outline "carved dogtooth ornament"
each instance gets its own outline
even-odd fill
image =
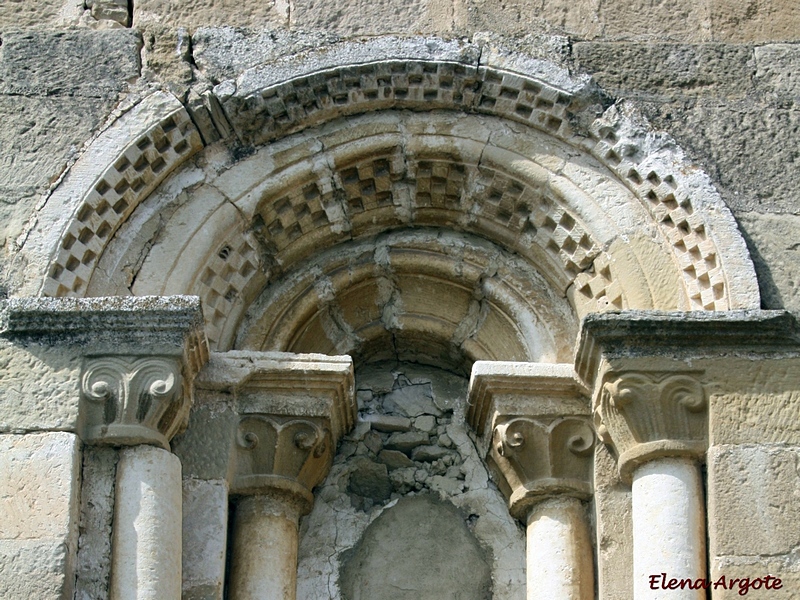
[[[707,445],[707,400],[704,388],[699,378],[701,372],[650,371],[606,372],[594,413],[595,426],[599,436],[617,451],[620,474],[628,481],[637,465],[663,456],[684,456],[703,459]]]

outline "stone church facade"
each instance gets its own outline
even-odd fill
[[[796,598],[800,587],[800,336],[794,314],[800,307],[797,279],[800,8],[786,0],[559,1],[417,0],[408,1],[252,0],[19,0],[0,3],[0,578],[0,598],[64,600],[444,599],[551,600]]]

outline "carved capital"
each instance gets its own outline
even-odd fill
[[[603,441],[616,449],[621,476],[628,481],[636,466],[662,456],[683,456],[703,458],[707,445],[707,397],[698,372],[652,371],[632,372],[609,372],[605,374],[594,411],[594,418],[597,431]]]
[[[232,494],[240,496],[253,495],[279,497],[294,504],[301,514],[308,512],[313,502],[312,490],[328,475],[339,438],[352,428],[357,412],[355,399],[352,360],[349,356],[332,356],[270,352],[233,351],[213,354],[206,368],[198,379],[198,388],[227,393],[234,401],[237,418],[234,429],[230,431],[228,478]]]
[[[84,432],[83,437],[86,442],[118,445],[153,444],[169,449],[169,440],[182,425],[188,413],[191,400],[190,390],[185,390],[181,361],[173,356],[106,356],[85,359],[81,379],[81,395],[83,404]]]
[[[587,418],[569,417],[545,420],[525,417],[517,417],[500,421],[494,428],[488,460],[501,490],[508,499],[510,512],[514,517],[524,521],[531,506],[542,499],[556,495],[566,495],[579,498],[591,497],[592,452],[596,436]]]
[[[240,418],[236,435],[231,492],[239,495],[260,494],[287,494],[300,504],[301,514],[309,511],[313,500],[312,489],[324,479],[330,468],[335,450],[329,424],[326,420],[317,418],[297,418],[258,414],[247,414]]]
[[[591,425],[589,401],[575,379],[571,365],[477,361],[474,365],[470,384],[467,420],[479,437],[479,446],[486,451],[486,461],[499,487],[507,498],[511,514],[525,523],[531,506],[549,497],[565,495],[582,499],[592,495],[592,472],[595,435]]]

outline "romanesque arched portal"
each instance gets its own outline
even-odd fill
[[[685,367],[677,350],[665,360],[630,322],[596,316],[607,311],[733,311],[760,307],[754,271],[735,222],[711,184],[667,136],[653,130],[623,102],[612,104],[590,81],[541,60],[437,39],[387,39],[340,45],[250,69],[185,103],[162,91],[144,97],[99,134],[38,210],[21,242],[18,295],[63,298],[198,295],[211,359],[196,381],[196,401],[187,425],[168,409],[153,418],[162,448],[177,429],[171,448],[182,460],[185,517],[203,519],[206,537],[184,539],[184,589],[249,598],[266,585],[294,594],[299,551],[301,594],[339,597],[339,570],[371,522],[405,496],[431,492],[461,510],[478,565],[489,565],[495,598],[517,598],[524,592],[524,536],[515,519],[527,526],[528,598],[590,597],[595,593],[593,538],[619,543],[618,561],[630,554],[631,520],[617,506],[631,506],[631,492],[618,488],[620,474],[644,485],[676,473],[686,481],[675,497],[693,502],[685,555],[705,557],[699,466],[708,444],[709,366]],[[103,377],[86,375],[96,356],[82,356],[81,405],[93,406],[93,443],[129,445],[134,437],[109,439],[107,421],[135,419],[172,392],[177,375],[144,382],[133,359],[101,360]],[[666,324],[652,336],[671,349],[686,332]],[[634,344],[640,363],[619,359],[626,340]],[[134,480],[144,451],[121,463]],[[122,410],[114,402],[127,395],[146,404]],[[172,346],[169,356],[205,356]],[[681,322],[704,323],[704,316],[685,316]],[[621,343],[612,332],[632,327]],[[570,364],[578,351],[578,377]],[[569,578],[552,575],[568,567]]]

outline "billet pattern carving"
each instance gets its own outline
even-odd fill
[[[57,255],[53,257],[49,275],[42,291],[47,296],[83,296],[99,258],[116,231],[138,205],[172,170],[202,147],[201,139],[185,110],[181,109],[166,118],[128,146],[120,157],[109,167],[83,199],[61,240]]]
[[[629,372],[606,374],[594,413],[595,428],[604,442],[614,447],[619,456],[620,470],[627,478],[639,464],[660,456],[684,456],[703,458],[707,443],[707,397],[698,372]]]
[[[260,261],[257,241],[249,234],[240,234],[234,239],[222,243],[201,268],[199,278],[195,283],[192,291],[200,297],[203,303],[206,325],[205,330],[210,346],[215,348],[221,340],[226,320],[235,304],[243,301],[246,290],[250,284],[263,282],[260,272]]]
[[[496,115],[532,126],[591,153],[614,172],[632,191],[653,216],[671,246],[682,273],[693,309],[724,310],[729,308],[725,281],[714,242],[708,235],[702,218],[694,211],[689,192],[672,173],[640,166],[646,155],[637,141],[623,134],[617,126],[598,118],[587,133],[574,131],[569,121],[585,108],[572,94],[530,77],[496,68],[440,61],[407,60],[378,62],[329,69],[267,87],[244,98],[233,96],[225,101],[225,107],[243,139],[256,146],[338,116],[391,108],[409,108],[424,109],[445,108]],[[604,295],[609,298],[617,296],[614,290]],[[452,204],[454,195],[444,195]]]
[[[553,194],[542,189],[536,189],[495,169],[437,157],[400,160],[403,152],[398,148],[393,152],[340,168],[328,179],[321,179],[276,195],[277,199],[263,198],[259,214],[265,225],[265,244],[270,243],[278,255],[293,253],[300,259],[317,247],[297,251],[311,236],[314,240],[339,241],[363,233],[378,222],[390,226],[409,224],[428,226],[462,222],[466,212],[471,220],[480,219],[494,227],[502,227],[511,241],[526,235],[525,245],[538,244],[571,278],[586,270],[600,253],[599,246],[580,222]],[[614,306],[622,307],[621,288],[593,291],[598,297],[607,295]],[[602,282],[611,287],[613,278],[609,269],[604,267]],[[475,224],[463,224],[469,230],[479,229]],[[343,191],[343,198],[337,198],[337,191]]]
[[[530,507],[539,500],[556,495],[567,495],[580,498],[591,496],[592,451],[595,441],[595,434],[588,420],[580,417],[568,417],[548,420],[525,417],[518,417],[502,421],[495,426],[489,456],[489,462],[497,476],[498,485],[507,497],[512,514],[523,521]]]
[[[223,103],[245,141],[255,145],[262,144],[304,127],[330,118],[330,112],[340,115],[393,107],[451,108],[505,115],[553,133],[567,127],[567,107],[574,101],[570,94],[543,83],[512,72],[449,61],[429,61],[409,59],[379,61],[322,70],[265,88],[244,98],[233,96]]]
[[[149,443],[169,448],[169,440],[182,424],[189,410],[191,401],[189,393],[185,393],[180,360],[174,357],[107,356],[85,359],[81,381],[81,391],[85,424],[83,438],[87,443],[126,445]]]
[[[652,169],[642,169],[634,158],[642,153],[639,148],[628,140],[619,139],[613,127],[606,126],[593,130],[597,141],[592,150],[593,154],[604,160],[631,188],[649,211],[672,247],[676,259],[682,272],[688,295],[694,309],[723,310],[728,308],[724,277],[715,243],[708,237],[702,217],[695,212],[687,189],[679,185],[672,174],[658,172]]]
[[[621,286],[612,273],[611,259],[607,253],[601,252],[595,259],[591,268],[578,274],[574,282],[575,288],[580,294],[578,301],[582,301],[586,305],[582,313],[589,312],[611,310],[620,310],[626,307]]]
[[[730,307],[718,251],[701,215],[695,212],[689,191],[667,167],[647,167],[648,158],[639,141],[608,120],[598,118],[588,131],[574,132],[571,123],[583,109],[582,99],[535,78],[495,68],[453,62],[397,59],[332,68],[266,87],[246,97],[232,96],[223,100],[224,108],[244,143],[259,145],[339,116],[391,108],[443,108],[496,115],[528,124],[594,155],[617,175],[650,211],[670,245],[683,275],[691,309],[724,310]],[[589,304],[588,310],[626,307],[621,289],[606,259],[597,262],[600,250],[574,215],[555,207],[542,219],[535,208],[513,199],[524,194],[515,183],[489,173],[469,174],[470,166],[431,158],[408,163],[388,156],[338,168],[330,187],[315,182],[272,199],[261,209],[266,235],[280,252],[314,231],[312,247],[339,241],[369,226],[371,210],[388,209],[396,226],[407,224],[416,212],[438,207],[471,219],[463,189],[466,181],[494,180],[479,206],[484,218],[514,234],[530,235],[575,278],[580,298]],[[108,240],[141,200],[178,164],[203,145],[185,110],[179,110],[131,145],[87,195],[62,239],[42,293],[52,296],[82,296]],[[229,306],[216,298],[212,319],[219,323]],[[414,184],[410,206],[407,192],[398,194],[398,185]],[[230,293],[211,285],[208,294]]]

